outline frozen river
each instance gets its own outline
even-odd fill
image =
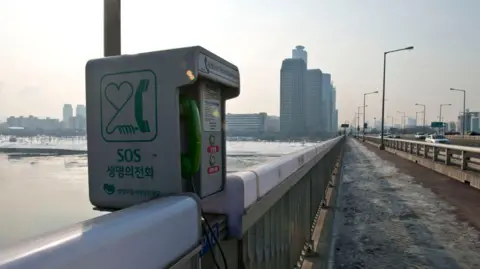
[[[100,215],[104,213],[93,210],[88,198],[87,161],[86,154],[63,156],[27,157],[15,155],[0,154],[0,215],[2,219],[0,229],[0,247],[22,239],[78,222]],[[299,150],[311,144],[299,143],[258,142],[227,142],[227,168],[229,172],[241,170],[253,165],[271,160],[285,154]],[[43,138],[39,139],[20,140],[15,143],[0,138],[0,147],[54,147],[70,149],[81,149],[86,150],[85,140],[76,138],[63,140]]]

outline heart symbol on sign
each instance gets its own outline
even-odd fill
[[[104,184],[103,187],[103,189],[108,195],[112,195],[115,191],[116,187],[115,189],[115,185],[111,184]]]
[[[124,107],[128,101],[132,98],[133,94],[133,88],[132,84],[126,81],[124,82],[123,82],[118,85],[115,83],[110,83],[106,86],[104,94],[107,101],[118,111]]]

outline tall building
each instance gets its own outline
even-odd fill
[[[448,125],[448,130],[451,131],[458,131],[457,128],[457,127],[456,123],[452,121],[453,122],[449,122]]]
[[[307,67],[308,64],[308,55],[306,51],[305,52],[305,47],[301,45],[297,45],[295,49],[292,50],[292,59],[302,59],[305,63]]]
[[[306,126],[307,132],[312,133],[320,132],[325,131],[325,127],[322,123],[322,109],[324,106],[322,98],[322,71],[319,69],[313,69],[307,70],[306,77],[306,95],[305,93],[306,101],[306,107],[305,111],[306,119]]]
[[[334,125],[334,130],[332,131],[337,131],[339,129],[338,116],[338,109],[335,110]]]
[[[471,127],[470,131],[476,132],[480,132],[480,118],[478,117],[472,117],[471,120]]]
[[[63,124],[65,128],[69,128],[71,127],[70,124],[71,119],[73,116],[73,108],[71,104],[64,104],[63,109]]]
[[[285,135],[298,136],[304,135],[306,131],[305,102],[306,75],[307,71],[306,66],[306,62],[302,59],[287,59],[283,60],[281,69],[280,80],[280,132]]]
[[[85,105],[78,104],[76,107],[76,115],[74,116],[81,117],[85,118],[86,116],[86,109]]]
[[[465,129],[467,132],[472,130],[472,127],[471,122],[473,117],[480,117],[480,112],[470,112],[469,109],[466,109],[466,116],[465,123],[466,127]],[[464,117],[463,114],[459,116],[458,117],[458,127],[460,132],[464,131],[463,130],[464,121]]]
[[[280,130],[280,117],[278,116],[267,116],[266,122],[265,125],[266,132],[273,132],[278,133]]]
[[[322,114],[324,119],[323,122],[325,126],[325,131],[330,132],[331,132],[332,128],[333,108],[333,88],[331,82],[331,75],[327,73],[323,73],[322,80],[322,92],[323,96],[322,97],[324,105]]]
[[[230,135],[256,135],[264,133],[266,129],[266,123],[267,115],[266,113],[244,114],[230,114],[230,113],[226,115],[227,133]]]
[[[417,122],[415,118],[407,117],[407,127],[415,127],[417,124]]]
[[[337,109],[336,108],[336,89],[333,85],[331,86],[332,90],[331,107],[331,121],[330,130],[331,132],[335,132],[338,128],[338,126],[335,118]]]

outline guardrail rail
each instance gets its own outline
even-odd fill
[[[406,158],[448,176],[470,185],[480,190],[480,148],[436,143],[431,143],[420,141],[398,139],[384,138],[384,144],[386,149],[398,155],[405,153],[402,157]],[[364,138],[371,143],[378,145],[380,144],[380,138],[376,137],[368,136]]]
[[[199,256],[201,261],[201,268],[223,268],[223,257],[229,268],[265,268],[280,269],[300,268],[306,254],[312,250],[312,234],[321,209],[334,174],[342,167],[338,165],[345,139],[343,135],[279,158],[271,162],[252,167],[242,172],[228,173],[224,191],[199,201],[194,194],[166,197],[115,212],[20,243],[5,250],[0,250],[0,269],[21,269],[34,268],[39,269],[94,268],[111,269],[134,268],[172,268],[183,269],[198,268]],[[327,223],[322,233],[328,237],[331,226]],[[328,251],[329,239],[322,241],[324,252]],[[202,222],[201,207],[206,214]],[[331,222],[333,217],[321,218]]]

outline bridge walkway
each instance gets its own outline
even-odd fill
[[[353,139],[349,139],[345,148],[343,180],[339,198],[340,202],[336,219],[338,227],[335,237],[335,249],[334,268],[480,268],[480,195],[480,191],[389,153],[382,151]]]

